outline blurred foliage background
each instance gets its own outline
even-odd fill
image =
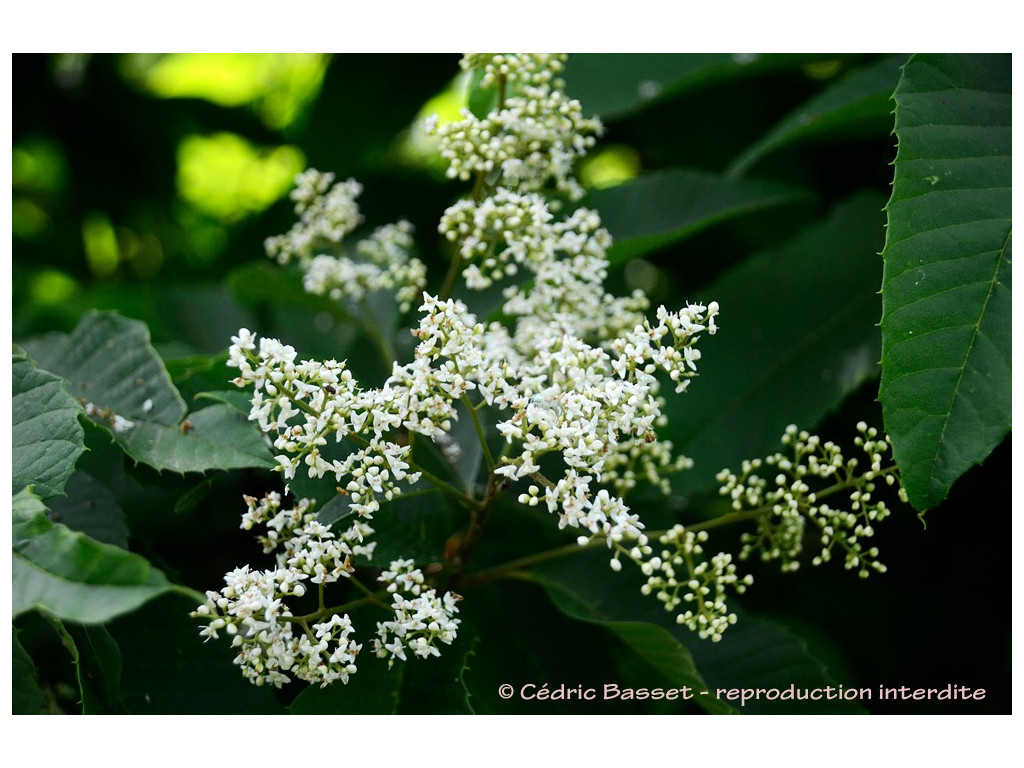
[[[185,399],[204,389],[225,389],[224,369],[215,362],[241,325],[284,339],[305,354],[349,358],[357,372],[378,376],[337,306],[302,295],[298,280],[283,274],[263,257],[263,238],[287,230],[293,217],[287,195],[293,175],[308,165],[358,179],[366,189],[359,201],[369,228],[405,217],[415,225],[420,258],[429,264],[431,288],[439,286],[448,257],[435,232],[442,210],[466,189],[446,179],[416,121],[427,113],[455,114],[467,83],[458,73],[459,55],[62,54],[13,57],[13,325],[15,342],[52,331],[70,331],[89,308],[112,309],[145,322]],[[620,291],[639,286],[670,307],[694,297],[754,253],[779,247],[853,193],[875,195],[878,212],[889,194],[895,143],[889,97],[903,57],[800,55],[751,59],[750,75],[736,76],[737,57],[664,56],[572,57],[567,74],[569,92],[604,120],[608,132],[580,173],[596,205],[620,183],[676,166],[725,178],[744,176],[814,193],[793,195],[783,204],[751,209],[617,263],[609,279]],[[987,461],[956,485],[948,501],[928,514],[926,531],[911,510],[902,508],[878,535],[889,574],[863,582],[835,567],[781,577],[771,568],[753,567],[758,584],[741,602],[747,613],[782,620],[845,685],[958,685],[988,688],[987,700],[956,712],[1009,712],[1010,438]],[[145,475],[146,489],[119,499],[131,524],[133,546],[174,578],[202,590],[216,586],[224,572],[251,557],[250,542],[236,531],[240,494],[274,482],[263,472],[203,478],[158,477],[142,468],[122,470]],[[853,71],[877,71],[881,83],[833,130],[820,126],[748,154],[800,106]],[[814,428],[847,442],[859,418],[881,426],[876,377],[867,378]],[[20,627],[29,640],[54,649],[50,660],[32,655],[55,691],[70,674],[62,649],[29,619]],[[598,632],[545,606],[536,609],[536,621],[580,648]],[[874,712],[946,712],[940,704],[873,702]],[[768,306],[765,324],[802,322],[801,306]],[[539,597],[515,585],[500,594],[523,612]],[[82,462],[102,476],[105,447],[95,438]],[[696,504],[700,488],[683,488],[666,510]],[[238,674],[219,658],[201,669],[220,678]],[[121,643],[127,668],[146,664],[128,641]],[[630,234],[630,221],[616,221],[613,209],[606,216],[613,235]],[[738,369],[715,374],[742,381],[751,372]],[[114,635],[125,639],[136,630],[125,620]],[[743,453],[752,456],[771,445],[777,434]],[[730,308],[723,303],[722,336],[728,334]],[[482,603],[476,611],[499,613],[502,605]],[[880,252],[884,229],[868,232]],[[544,650],[522,647],[516,652],[541,658]],[[174,513],[150,514],[155,505],[169,504]],[[592,675],[607,651],[594,651]],[[159,623],[159,602],[145,611]],[[710,376],[694,386],[721,387]]]

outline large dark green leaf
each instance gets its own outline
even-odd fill
[[[906,56],[894,56],[853,70],[847,76],[820,92],[782,120],[771,131],[734,161],[728,170],[730,177],[743,175],[764,156],[784,146],[809,139],[847,139],[856,135],[878,136],[887,133],[892,127],[891,97],[900,75],[900,65],[906,61]]]
[[[696,665],[721,700],[731,702],[747,714],[863,714],[865,710],[861,702],[870,702],[875,691],[846,685],[832,676],[829,669],[812,654],[805,642],[782,625],[769,620],[747,615],[738,609],[738,622],[726,632],[719,643],[700,642],[690,645]],[[749,699],[743,704],[735,695],[757,689],[778,691],[782,694],[794,691],[789,697]],[[813,691],[814,698],[798,698],[796,691]]]
[[[442,561],[445,542],[451,532],[451,521],[440,492],[424,491],[398,495],[375,514],[370,524],[375,532],[373,539],[376,543],[372,559],[368,560],[362,556],[355,557],[355,562],[383,567],[393,560],[409,558],[420,564]],[[345,520],[352,515],[345,497],[336,495],[333,499],[323,506],[318,513],[318,519],[325,524],[330,524],[340,531],[350,523]]]
[[[357,663],[359,669],[346,684],[336,683],[323,687],[311,686],[297,696],[288,711],[295,714],[473,714],[470,695],[461,677],[469,665],[477,640],[464,621],[458,639],[449,647],[443,648],[441,657],[425,659],[411,657],[405,662],[398,661],[389,669],[386,660],[374,658],[366,643]]]
[[[50,512],[50,519],[99,541],[127,549],[129,532],[124,513],[112,492],[84,471],[79,471],[72,476],[67,487],[67,497],[55,497],[47,502]]]
[[[133,610],[147,601],[165,592],[183,589],[173,585],[144,558],[111,545],[101,543],[49,520],[39,499],[26,489],[14,497],[12,540],[13,551],[12,574],[13,616],[17,616],[27,611],[38,608],[61,618],[84,623],[101,623],[113,617]]]
[[[122,701],[132,714],[284,714],[284,708],[275,697],[275,690],[272,686],[257,687],[245,680],[232,660],[235,653],[228,642],[211,640],[206,643],[199,634],[200,624],[187,615],[198,604],[174,595],[153,601],[132,614],[115,620],[109,626],[110,636],[120,649],[121,659],[120,688]]]
[[[933,55],[913,57],[907,64],[895,94],[898,146],[884,255],[881,400],[886,425],[911,503],[923,511],[944,499],[954,481],[970,467],[984,459],[1009,431],[1011,412],[1011,73],[1010,55]]]
[[[405,663],[398,662],[389,670],[386,661],[374,658],[367,647],[366,660],[360,658],[357,663],[357,674],[350,676],[348,684],[336,683],[323,687],[311,686],[297,696],[288,711],[293,714],[374,715],[395,714],[398,710],[402,680],[408,665],[423,661],[415,659]]]
[[[824,688],[837,685],[819,661],[810,654],[805,644],[774,623],[745,616],[733,607],[740,616],[739,622],[724,633],[721,642],[701,641],[695,634],[675,623],[674,618],[652,597],[639,594],[643,578],[636,569],[615,574],[607,565],[608,551],[589,551],[539,565],[530,574],[545,588],[557,608],[576,618],[603,624],[664,677],[669,686],[690,686],[695,693],[693,700],[710,712],[732,712],[740,703],[727,697],[730,689],[767,688]],[[862,711],[855,703],[839,700],[807,701],[763,699],[744,703],[741,713],[841,713]]]
[[[703,339],[699,375],[683,395],[666,394],[670,427],[665,431],[681,452],[695,459],[695,468],[677,477],[681,487],[690,492],[712,488],[716,472],[772,450],[789,422],[810,428],[867,379],[876,375],[880,351],[877,329],[881,264],[877,255],[883,239],[882,197],[864,193],[838,205],[828,217],[779,248],[750,257],[692,299],[720,302],[719,333]]]
[[[777,70],[796,68],[805,63],[823,59],[822,55],[792,54],[571,54],[566,69],[567,91],[581,102],[587,114],[597,113],[602,119],[616,119],[643,108],[662,97],[711,84],[742,79]]]
[[[768,208],[807,199],[807,193],[801,189],[775,182],[727,178],[706,172],[689,169],[673,169],[642,176],[628,183],[595,191],[586,199],[586,205],[599,210],[604,225],[616,240],[608,254],[610,263],[618,264],[690,236],[728,219]]]
[[[61,378],[37,367],[33,361],[16,355],[13,359],[12,383],[13,401],[12,449],[12,492],[17,492],[31,484],[40,498],[49,498],[63,493],[65,485],[74,471],[75,463],[84,450],[84,432],[78,418],[83,409],[69,393],[67,382]]]
[[[574,576],[565,579],[567,568],[540,570],[536,578],[557,608],[568,616],[603,626],[620,640],[640,658],[654,668],[667,686],[690,689],[698,703],[710,713],[724,714],[733,712],[732,708],[712,697],[699,694],[709,688],[697,670],[689,649],[667,629],[657,624],[663,619],[653,611],[658,606],[652,599],[644,610],[635,611],[639,590],[635,591],[624,604],[634,606],[633,617],[653,618],[655,623],[614,619],[627,613],[622,603],[612,604],[607,598],[622,597],[623,580],[612,593],[602,592],[598,601],[576,582],[574,577],[580,577],[583,583],[591,579],[576,569],[568,569]],[[586,562],[592,567],[603,568],[605,563],[590,555]]]
[[[459,630],[458,639],[449,647],[443,649],[441,657],[424,660],[413,659],[403,678],[398,714],[476,714],[473,704],[473,697],[466,684],[465,675],[471,669],[479,639],[464,618]]]

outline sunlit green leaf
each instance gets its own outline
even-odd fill
[[[12,492],[17,492],[29,485],[34,486],[36,495],[45,499],[63,493],[65,485],[74,471],[75,463],[84,450],[84,432],[78,418],[83,409],[69,393],[67,382],[58,376],[38,368],[34,362],[24,357],[15,356],[13,360],[12,381],[13,404],[12,447]]]
[[[917,509],[928,509],[944,499],[954,481],[970,467],[982,461],[1011,429],[1011,56],[932,55],[913,57],[904,68],[896,94],[896,131],[899,142],[884,254],[882,378],[879,397],[907,493]]]
[[[674,169],[641,176],[628,183],[595,191],[588,196],[586,204],[600,212],[603,224],[616,240],[608,254],[611,264],[621,263],[697,233],[723,221],[749,213],[808,199],[806,191],[776,182],[728,178],[701,171],[686,169]]]
[[[858,135],[875,136],[884,135],[892,128],[892,110],[891,97],[899,77],[901,64],[906,61],[906,56],[895,56],[852,70],[848,75],[823,90],[780,121],[771,131],[734,161],[728,170],[730,176],[741,176],[766,155],[786,145],[809,139],[845,140]]]
[[[101,543],[49,520],[40,501],[27,489],[14,497],[12,584],[14,617],[35,608],[44,610],[60,618],[85,623],[98,623],[133,610],[145,602],[175,587],[144,558],[111,545]]]
[[[684,394],[667,393],[668,435],[681,452],[695,459],[695,467],[677,477],[681,487],[691,492],[712,487],[716,472],[772,450],[789,422],[809,429],[878,370],[879,340],[876,325],[880,310],[881,263],[878,254],[883,238],[882,197],[863,193],[838,205],[828,217],[779,248],[750,257],[691,299],[720,302],[719,333],[702,338],[699,374]]]

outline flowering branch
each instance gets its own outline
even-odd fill
[[[727,591],[742,593],[751,583],[728,553],[704,554],[709,528],[754,521],[757,533],[744,534],[740,561],[756,553],[791,570],[799,564],[806,521],[818,526],[822,547],[812,562],[825,562],[839,546],[848,568],[881,571],[876,549],[862,544],[889,511],[872,497],[875,481],[896,482],[892,468],[881,468],[886,442],[864,426],[857,441],[870,459],[863,473],[836,448],[792,427],[782,439],[793,455],[777,454],[718,476],[733,510],[715,519],[651,534],[624,498],[642,480],[668,491],[667,475],[693,464],[658,435],[665,423],[663,383],[683,394],[697,375],[704,340],[717,334],[718,302],[691,302],[679,309],[652,308],[642,291],[620,298],[604,291],[611,237],[593,209],[562,210],[584,194],[572,167],[594,144],[602,126],[564,93],[562,54],[467,54],[462,66],[481,70],[480,87],[497,89],[496,107],[481,118],[464,109],[460,119],[445,125],[429,120],[451,177],[473,183],[470,194],[445,209],[437,230],[454,251],[438,296],[425,292],[425,267],[410,255],[412,229],[405,221],[379,229],[352,249],[342,245],[362,221],[355,200],[362,188],[311,169],[299,176],[293,196],[299,221],[287,234],[267,240],[268,256],[303,268],[306,290],[361,305],[368,331],[392,371],[380,387],[360,386],[342,361],[300,360],[293,347],[242,328],[232,340],[227,364],[237,369],[236,385],[252,389],[249,417],[270,440],[285,482],[304,472],[312,479],[330,478],[352,511],[345,531],[321,524],[306,499],[285,510],[279,495],[248,499],[242,528],[265,525],[264,552],[277,552],[277,567],[264,571],[237,568],[194,614],[208,622],[201,635],[230,634],[244,675],[257,684],[281,685],[292,677],[323,685],[354,675],[359,651],[348,612],[370,604],[389,612],[372,639],[373,654],[389,663],[436,656],[457,638],[459,591],[521,574],[531,566],[598,546],[607,546],[612,570],[632,560],[648,578],[642,592],[656,596],[680,623],[714,642],[737,619],[725,602]],[[373,518],[383,505],[416,488],[423,480],[470,514],[465,528],[450,537],[443,566],[424,573],[412,559],[394,559],[378,574],[384,590],[374,591],[354,578],[353,558],[373,558]],[[557,515],[559,527],[577,530],[577,542],[471,573],[469,563],[500,495],[518,484],[518,503]],[[470,418],[486,470],[486,483],[469,477],[464,491],[426,470],[412,454],[418,440],[432,441],[449,461],[457,448],[451,429],[459,418]],[[404,312],[419,300],[413,357],[401,364],[374,322],[368,296],[390,290]],[[484,289],[502,286],[504,322],[481,322],[454,293]],[[324,590],[346,580],[363,596],[328,609]],[[317,584],[317,610],[296,617],[288,605],[306,593],[307,584]],[[850,490],[850,510],[837,510],[822,500]],[[757,473],[762,466],[776,471],[774,486]],[[490,450],[494,432],[504,441],[499,454]],[[810,480],[833,484],[813,492]]]

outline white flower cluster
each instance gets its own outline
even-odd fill
[[[395,620],[377,623],[377,637],[373,642],[374,653],[380,658],[388,658],[390,667],[396,659],[407,661],[406,650],[421,658],[441,655],[437,644],[450,645],[456,638],[460,620],[454,616],[458,611],[456,603],[463,598],[451,590],[439,596],[434,588],[425,588],[424,574],[409,559],[391,562],[389,569],[381,573],[379,580],[387,585],[387,591],[393,595],[392,604]]]
[[[752,576],[738,577],[731,555],[721,552],[708,559],[703,558],[703,546],[708,538],[707,532],[687,530],[683,525],[676,525],[657,540],[665,547],[656,556],[650,546],[637,546],[625,553],[640,565],[642,571],[648,578],[640,591],[646,595],[654,594],[667,611],[674,612],[682,606],[676,617],[676,622],[698,633],[699,638],[719,641],[724,631],[737,620],[736,614],[729,612],[725,598],[727,586],[740,595],[754,582]],[[617,563],[622,549],[612,562]]]
[[[505,286],[503,313],[512,322],[481,324],[462,301],[423,293],[413,360],[394,366],[381,387],[361,388],[342,361],[300,360],[292,347],[242,328],[232,340],[227,364],[237,369],[236,385],[253,388],[249,418],[270,438],[283,477],[331,478],[355,515],[346,534],[336,537],[302,505],[282,513],[277,499],[251,503],[242,526],[267,525],[263,549],[278,552],[278,570],[254,576],[247,569],[200,610],[211,618],[208,633],[224,629],[239,638],[241,664],[257,678],[278,684],[287,670],[325,670],[317,680],[354,671],[347,616],[308,628],[280,603],[282,594],[302,594],[305,582],[322,585],[351,575],[351,553],[370,555],[368,522],[384,503],[423,479],[444,484],[412,461],[413,437],[425,436],[450,455],[452,426],[459,417],[473,419],[488,469],[486,502],[454,490],[465,505],[477,512],[510,484],[522,483],[521,502],[557,514],[560,527],[578,530],[580,544],[599,536],[616,552],[636,553],[651,579],[664,578],[657,591],[676,596],[672,555],[653,560],[642,522],[622,498],[642,479],[667,488],[666,473],[688,466],[656,432],[665,422],[660,386],[665,379],[682,392],[698,370],[700,338],[717,333],[718,303],[693,303],[676,312],[659,307],[653,321],[643,315],[650,306],[641,291],[623,299],[604,292],[610,237],[595,212],[583,208],[557,219],[544,195],[553,191],[578,197],[571,164],[591,146],[600,124],[582,118],[579,103],[564,98],[557,77],[564,57],[476,55],[465,60],[484,69],[482,84],[498,89],[498,106],[485,118],[471,117],[439,130],[452,177],[479,175],[472,199],[455,203],[444,215],[439,229],[454,246],[468,288],[483,288],[526,272],[525,280]],[[332,176],[311,171],[300,176],[294,197],[300,221],[288,235],[268,241],[268,253],[283,263],[295,259],[307,268],[307,287],[354,297],[393,282],[421,286],[423,274],[405,258],[410,231],[398,224],[359,244],[364,263],[378,266],[381,282],[316,252],[324,244],[338,245],[359,223],[355,181],[333,186]],[[388,660],[435,656],[457,636],[456,594],[429,587],[413,561],[397,560],[380,576],[392,596],[393,620],[379,622],[373,653]],[[728,618],[719,589],[724,585],[742,586],[724,556],[691,566],[697,546],[678,554],[687,564],[694,609],[680,620],[713,638]],[[494,456],[478,414],[487,407],[504,447]],[[259,623],[259,630],[238,630],[246,616]],[[237,603],[241,583],[250,602]]]
[[[884,572],[886,567],[877,560],[878,548],[864,545],[874,534],[874,525],[890,515],[887,504],[873,497],[878,479],[893,486],[898,480],[893,466],[882,467],[891,448],[887,436],[879,437],[877,430],[860,421],[855,442],[867,456],[867,467],[861,470],[858,458],[847,459],[837,445],[789,425],[780,440],[788,451],[743,463],[739,476],[725,469],[717,475],[721,494],[729,497],[736,512],[764,510],[757,517],[757,533],[743,533],[740,557],[745,559],[758,552],[763,561],[779,560],[783,571],[797,571],[812,529],[821,549],[810,559],[814,566],[831,560],[835,549],[842,553],[845,567],[865,578],[873,571]],[[829,505],[824,499],[844,493],[849,503],[845,509]],[[899,488],[900,499],[905,500],[905,492]]]
[[[254,388],[249,417],[266,434],[273,436],[273,446],[280,451],[276,458],[286,479],[292,479],[304,464],[308,476],[318,478],[332,473],[337,483],[347,480],[345,488],[353,511],[367,519],[380,507],[380,499],[390,500],[399,489],[399,483],[415,484],[420,474],[408,471],[409,446],[386,439],[395,428],[425,422],[435,413],[433,400],[424,401],[406,388],[398,394],[393,386],[379,390],[361,390],[343,362],[306,360],[295,362],[296,350],[273,339],[261,338],[257,353],[255,335],[242,328],[229,350],[228,365],[240,369],[235,384]],[[346,436],[361,446],[342,459],[327,460],[321,451],[331,437],[337,444]]]
[[[406,221],[380,227],[371,235],[357,243],[354,257],[341,252],[343,240],[364,221],[356,201],[363,187],[353,179],[334,184],[334,174],[309,169],[295,177],[296,186],[291,195],[299,221],[286,234],[268,238],[264,243],[267,254],[283,265],[295,261],[304,269],[304,287],[307,292],[337,299],[347,298],[358,302],[379,289],[393,291],[402,311],[407,311],[425,286],[426,270],[422,262],[408,255],[413,246],[412,225]]]
[[[260,571],[243,566],[225,575],[225,585],[219,592],[207,591],[207,601],[190,615],[208,622],[199,633],[206,638],[218,638],[221,631],[230,636],[237,651],[235,661],[246,678],[256,685],[270,684],[279,687],[293,678],[324,686],[340,679],[344,684],[356,670],[355,659],[361,647],[351,639],[353,628],[348,615],[332,614],[328,620],[314,623],[295,617],[285,599],[300,598],[306,593],[306,583],[322,585],[349,577],[353,570],[350,558],[357,555],[371,556],[374,545],[363,542],[374,531],[359,519],[338,535],[317,520],[308,500],[301,500],[291,509],[283,509],[280,494],[270,493],[263,498],[245,497],[247,508],[240,527],[248,531],[258,524],[266,525],[268,533],[259,537],[266,553],[279,549],[276,568]]]
[[[564,94],[564,84],[557,75],[564,67],[565,54],[467,54],[461,63],[464,69],[482,68],[481,88],[497,90],[497,105],[485,117],[478,117],[464,108],[461,120],[439,126],[434,118],[428,122],[427,129],[441,138],[441,155],[449,164],[447,176],[467,181],[477,174],[501,174],[505,184],[516,185],[522,192],[540,192],[551,186],[575,200],[583,196],[583,189],[572,175],[574,162],[593,146],[603,129],[597,118],[584,118],[580,103]]]
[[[286,234],[266,238],[265,245],[267,254],[281,264],[287,264],[294,260],[305,265],[319,249],[340,245],[346,236],[364,221],[355,199],[362,193],[362,186],[353,179],[335,183],[333,173],[322,173],[314,169],[308,169],[295,177],[295,187],[290,195],[295,204],[294,209],[299,219]]]
[[[641,476],[663,485],[665,473],[688,465],[685,458],[673,458],[670,444],[658,441],[656,430],[664,421],[656,371],[664,371],[681,392],[696,372],[699,337],[716,332],[717,303],[691,305],[675,314],[659,307],[656,326],[643,317],[649,303],[641,291],[623,299],[604,292],[611,239],[595,211],[580,209],[557,221],[544,195],[550,176],[522,172],[518,158],[529,156],[528,167],[558,168],[554,188],[574,198],[576,189],[570,175],[572,163],[591,146],[600,124],[582,119],[579,104],[565,100],[556,74],[562,69],[563,56],[472,54],[464,58],[464,66],[483,68],[482,86],[499,88],[498,106],[484,119],[466,115],[464,120],[438,129],[451,176],[467,179],[474,173],[486,174],[488,181],[444,213],[438,231],[456,246],[468,289],[481,289],[526,270],[528,280],[505,287],[503,313],[515,321],[511,331],[494,323],[486,329],[486,341],[448,339],[449,348],[471,361],[457,360],[458,371],[477,385],[484,402],[512,415],[496,425],[508,444],[496,472],[511,481],[530,477],[538,482],[519,498],[529,505],[541,504],[559,515],[561,525],[608,537],[609,543],[642,538],[641,523],[620,498]],[[549,453],[561,455],[564,473],[554,481],[542,477],[538,462]],[[618,496],[592,486],[609,483]],[[464,320],[460,327],[473,328],[475,320]]]

